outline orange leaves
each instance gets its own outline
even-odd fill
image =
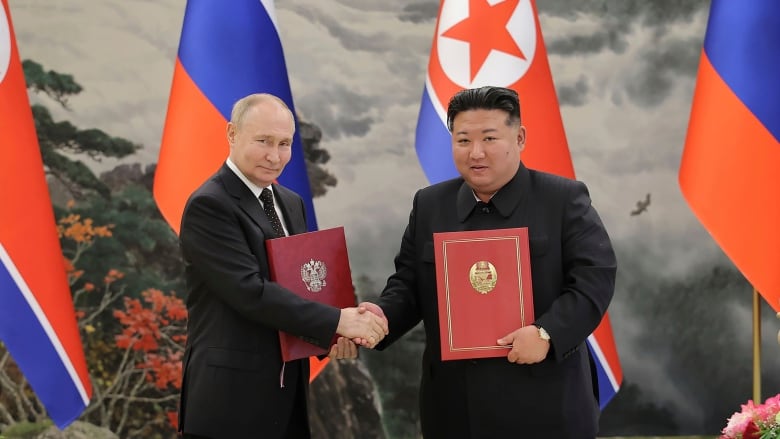
[[[77,264],[81,254],[93,245],[96,238],[108,238],[112,236],[111,230],[114,225],[94,226],[92,218],[86,218],[82,219],[80,215],[72,213],[58,219],[57,226],[58,235],[61,240],[68,240],[75,243],[75,248],[63,245],[64,258],[66,271],[68,276],[69,285],[74,286],[79,279],[84,274],[84,270],[76,270],[75,265]],[[104,282],[108,284],[123,277],[122,273],[116,270],[111,270],[108,275],[104,278]],[[87,283],[82,287],[82,291],[89,292],[94,290],[94,284]],[[76,204],[71,200],[67,205],[69,211]]]
[[[58,233],[60,238],[67,238],[72,240],[78,244],[86,244],[90,243],[97,237],[112,237],[111,229],[114,225],[100,226],[94,226],[91,218],[82,219],[80,215],[76,214],[70,214],[59,219],[57,227]]]

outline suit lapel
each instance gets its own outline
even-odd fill
[[[284,218],[289,234],[295,234],[307,232],[304,213],[301,209],[301,204],[299,199],[292,191],[273,183],[273,190]]]
[[[219,172],[220,179],[221,179],[227,192],[234,198],[239,206],[260,228],[265,236],[276,236],[271,224],[264,212],[259,201],[254,196],[251,190],[241,181],[227,165],[223,165]]]

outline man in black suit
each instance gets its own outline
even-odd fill
[[[269,269],[264,243],[266,239],[307,231],[303,201],[298,195],[274,182],[290,159],[295,123],[290,109],[277,97],[265,94],[246,96],[234,105],[226,131],[231,153],[222,168],[191,195],[186,205],[181,224],[180,243],[186,266],[188,321],[188,336],[183,364],[184,372],[179,415],[179,427],[185,438],[234,438],[303,439],[310,437],[307,413],[308,359],[282,363],[278,330],[299,336],[309,342],[328,348],[334,334],[362,340],[370,348],[387,334],[387,320],[354,308],[341,309],[305,300],[269,280]],[[342,338],[331,349],[347,357],[356,356],[355,345]]]
[[[616,260],[608,236],[583,183],[526,168],[519,157],[526,141],[526,129],[521,125],[519,99],[515,91],[494,86],[461,91],[453,97],[448,106],[448,127],[452,134],[453,159],[461,177],[424,188],[416,193],[410,217],[395,263],[396,268],[376,304],[360,304],[389,320],[390,334],[377,348],[382,350],[423,320],[427,338],[422,367],[420,406],[422,431],[425,439],[492,438],[594,438],[598,430],[599,408],[594,366],[584,341],[600,322],[612,298],[616,271]],[[441,361],[436,276],[434,262],[433,233],[440,232],[510,228],[527,226],[529,231],[535,322],[503,336],[497,343],[511,347],[506,358]]]

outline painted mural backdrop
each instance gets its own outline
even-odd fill
[[[705,231],[682,198],[677,179],[709,8],[709,1],[540,0],[537,7],[576,177],[585,181],[614,242],[619,262],[617,292],[609,310],[623,372],[623,385],[602,416],[602,435],[716,433],[725,425],[726,418],[751,396],[751,287]],[[126,368],[92,372],[97,401],[108,404],[111,385],[132,386],[133,382],[116,382],[114,372],[132,377],[139,364],[150,370],[139,398],[158,398],[155,428],[164,435],[173,434],[168,415],[175,407],[176,338],[182,332],[180,268],[174,236],[157,212],[149,190],[161,140],[185,8],[185,0],[73,1],[9,0],[20,54],[27,62],[28,85],[37,120],[49,120],[49,135],[63,135],[57,123],[72,123],[72,138],[94,127],[108,137],[70,149],[65,138],[52,138],[52,150],[75,165],[49,178],[64,251],[74,264],[69,277],[77,302],[88,364]],[[314,204],[319,228],[345,226],[357,292],[365,300],[378,294],[390,272],[415,191],[428,183],[414,149],[415,131],[439,4],[437,0],[277,0],[276,14],[295,106],[303,124],[301,130],[308,161],[314,165]],[[386,352],[362,352],[359,361],[329,365],[313,386],[313,427],[320,437],[415,437],[417,429],[416,395],[422,337],[418,330]],[[778,323],[768,305],[763,308],[763,395],[780,392],[780,349],[775,339]],[[86,415],[92,423],[122,430],[122,437],[149,437],[126,419],[147,411],[124,399],[112,406],[112,414],[96,408]],[[138,318],[147,308],[163,314],[171,331],[136,348],[127,343],[149,322]],[[364,413],[356,430],[335,432],[331,418],[348,423],[347,405]],[[8,392],[0,394],[8,416],[0,416],[0,430],[21,410],[6,399]],[[31,88],[30,74],[40,81]],[[539,140],[529,131],[529,144]]]

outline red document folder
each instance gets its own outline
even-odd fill
[[[268,256],[271,280],[304,298],[340,308],[355,306],[355,298],[343,226],[334,228],[266,240],[266,247]],[[283,360],[287,361],[326,354],[328,350],[309,343],[296,336],[280,331],[279,336]]]
[[[534,320],[533,301],[527,227],[507,229],[434,233],[434,242],[442,360],[451,360],[507,356],[510,348],[497,345],[498,339],[521,327],[531,324]]]

